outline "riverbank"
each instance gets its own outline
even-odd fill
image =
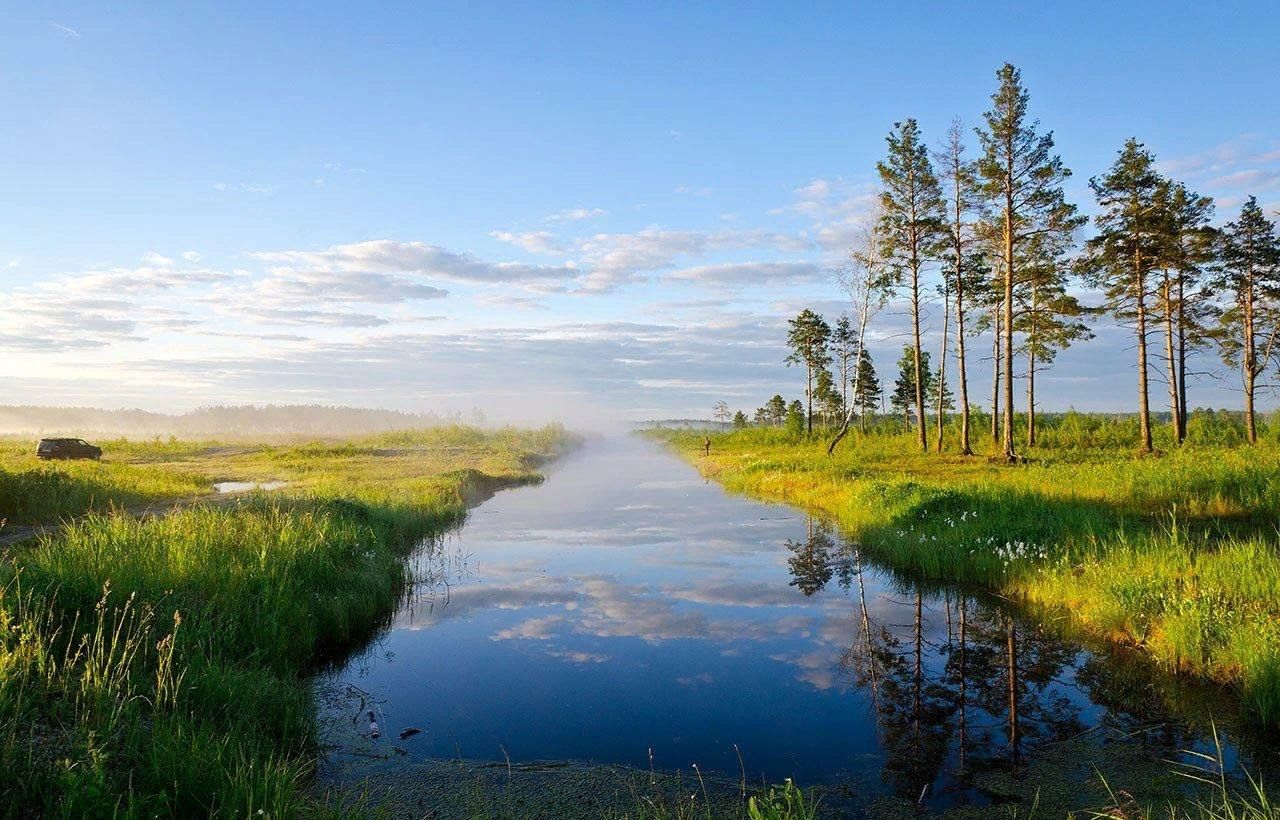
[[[671,445],[729,490],[798,505],[835,521],[884,561],[926,577],[980,584],[1006,596],[1068,614],[1075,625],[1100,638],[1139,647],[1164,668],[1236,687],[1257,721],[1280,728],[1280,564],[1276,532],[1280,499],[1280,447],[1194,446],[1156,458],[1137,458],[1118,449],[1035,448],[1029,462],[1012,468],[985,458],[918,452],[909,436],[853,433],[829,459],[823,441],[792,438],[782,431],[756,428],[712,435],[712,454],[701,454],[704,432],[654,431],[649,434]]]
[[[317,659],[365,637],[395,608],[404,580],[404,559],[419,540],[456,523],[469,505],[502,487],[539,480],[537,467],[573,443],[561,429],[488,431],[454,427],[339,442],[227,446],[176,442],[112,447],[104,464],[29,465],[8,453],[0,470],[15,509],[87,516],[8,552],[0,576],[0,816],[291,816],[326,813],[309,788],[315,741],[313,694],[307,676]],[[281,480],[287,488],[216,505],[199,503],[157,518],[100,513],[138,489],[137,477],[151,475],[160,498],[179,484],[211,487],[215,480]],[[64,477],[75,486],[103,488],[34,501],[30,496]]]

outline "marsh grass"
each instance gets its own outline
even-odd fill
[[[823,441],[791,437],[776,429],[748,429],[714,436],[711,456],[699,454],[703,433],[655,432],[731,491],[797,504],[834,520],[890,565],[928,577],[983,585],[1005,596],[1070,615],[1072,623],[1094,636],[1139,647],[1170,672],[1192,674],[1238,687],[1246,704],[1263,724],[1280,727],[1280,485],[1280,446],[1269,440],[1254,448],[1195,443],[1157,458],[1139,458],[1110,444],[1128,422],[1069,415],[1045,426],[1048,431],[1029,462],[1012,468],[985,458],[920,453],[907,435],[882,432],[853,436],[829,459]],[[1231,419],[1195,417],[1202,440],[1230,440]]]
[[[315,746],[314,705],[306,674],[329,653],[357,641],[394,608],[405,579],[405,558],[419,539],[459,521],[469,501],[507,483],[537,480],[530,468],[568,443],[561,429],[525,433],[468,431],[420,434],[414,441],[447,442],[450,449],[415,459],[411,451],[384,458],[371,454],[378,443],[254,449],[235,457],[270,464],[288,462],[303,485],[291,493],[250,495],[231,504],[198,504],[158,518],[92,513],[13,551],[0,570],[0,814],[7,817],[300,816],[328,812],[309,793]],[[212,474],[222,467],[206,465],[191,474]]]

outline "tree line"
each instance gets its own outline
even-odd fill
[[[876,167],[880,187],[875,213],[835,277],[851,303],[834,327],[808,308],[789,322],[787,363],[805,369],[805,404],[786,405],[780,395],[756,412],[756,423],[785,424],[788,412],[799,413],[808,432],[815,421],[839,419],[839,430],[828,447],[833,451],[855,420],[863,425],[883,393],[866,347],[868,329],[893,297],[905,299],[910,315],[910,336],[891,395],[893,407],[911,421],[920,449],[931,448],[926,408],[937,409],[933,444],[941,452],[945,412],[958,403],[960,452],[973,454],[969,373],[974,335],[989,334],[992,369],[990,433],[1007,461],[1018,460],[1015,378],[1024,380],[1025,446],[1036,444],[1036,379],[1065,347],[1093,338],[1087,320],[1108,314],[1134,335],[1140,452],[1152,452],[1151,369],[1163,363],[1173,440],[1180,444],[1186,439],[1188,358],[1193,351],[1215,346],[1226,364],[1240,371],[1246,440],[1257,442],[1256,398],[1264,376],[1280,356],[1275,344],[1280,327],[1280,242],[1276,227],[1251,195],[1234,220],[1215,228],[1213,201],[1159,171],[1154,154],[1135,138],[1127,140],[1108,169],[1088,182],[1098,209],[1091,221],[1067,200],[1064,185],[1072,174],[1055,151],[1053,134],[1030,115],[1030,98],[1017,68],[1006,63],[997,73],[998,86],[976,129],[977,157],[969,159],[965,127],[957,119],[936,149],[930,150],[914,118],[895,123],[886,139],[887,153]],[[932,371],[923,342],[926,303],[936,297],[943,302],[939,367]],[[1100,304],[1084,305],[1070,291],[1078,282],[1103,295]],[[953,356],[957,399],[946,382],[947,359]],[[1078,237],[1092,220],[1093,236],[1080,243]]]

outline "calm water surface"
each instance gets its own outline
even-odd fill
[[[1207,721],[1233,709],[1229,704],[1146,672],[1142,664],[1098,656],[971,591],[923,586],[867,561],[852,544],[794,509],[731,496],[659,446],[632,437],[595,441],[548,468],[545,484],[504,492],[476,509],[458,532],[421,550],[413,570],[418,580],[390,627],[372,644],[321,680],[323,687],[363,693],[386,738],[413,759],[451,757],[516,761],[569,759],[650,767],[716,770],[738,775],[740,750],[748,778],[852,784],[860,794],[894,793],[915,798],[927,782],[932,805],[985,799],[967,784],[964,771],[1019,765],[1047,743],[1094,730],[1102,743],[1109,733],[1130,732],[1165,757],[1204,744]],[[354,707],[339,697],[330,707],[339,721]],[[404,743],[394,737],[405,726],[424,730]],[[344,723],[367,733],[366,718]]]

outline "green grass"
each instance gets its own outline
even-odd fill
[[[408,448],[378,456],[384,441],[246,449],[217,457],[239,469],[255,466],[297,482],[281,494],[257,494],[227,505],[200,504],[145,521],[122,514],[91,514],[12,552],[0,570],[0,816],[319,816],[329,811],[308,792],[315,742],[313,702],[306,676],[319,660],[364,638],[394,609],[404,578],[404,558],[417,539],[457,521],[469,501],[508,483],[537,480],[533,468],[569,442],[563,430],[485,432],[455,428],[403,436]],[[175,474],[215,474],[224,464],[199,464],[204,447],[155,458]],[[128,455],[138,464],[155,455],[139,446]],[[53,474],[74,474],[79,465],[57,465]],[[37,492],[43,478],[18,486]]]
[[[457,425],[337,440],[311,440],[260,442],[98,440],[105,452],[101,461],[39,461],[35,456],[36,439],[0,439],[0,534],[7,527],[49,523],[93,512],[163,508],[173,502],[212,494],[215,481],[286,481],[291,494],[343,495],[348,485],[356,485],[365,500],[403,500],[434,492],[437,482],[457,480],[443,475],[458,469],[474,471],[471,482],[485,476],[502,480],[536,470],[538,457],[563,430],[553,426],[542,431],[484,430]]]
[[[1129,422],[1069,416],[1047,421],[1029,462],[1012,467],[989,458],[918,452],[909,435],[885,431],[850,436],[832,459],[825,455],[825,440],[796,438],[773,429],[747,429],[713,436],[712,455],[701,456],[702,432],[656,431],[730,490],[799,505],[832,518],[884,561],[927,577],[980,584],[1009,597],[1068,614],[1076,626],[1100,638],[1141,647],[1152,659],[1172,672],[1192,674],[1238,687],[1247,706],[1266,725],[1280,726],[1280,447],[1271,436],[1255,448],[1194,441],[1161,457],[1140,458],[1122,447]],[[1197,417],[1192,429],[1230,439],[1221,419]]]

